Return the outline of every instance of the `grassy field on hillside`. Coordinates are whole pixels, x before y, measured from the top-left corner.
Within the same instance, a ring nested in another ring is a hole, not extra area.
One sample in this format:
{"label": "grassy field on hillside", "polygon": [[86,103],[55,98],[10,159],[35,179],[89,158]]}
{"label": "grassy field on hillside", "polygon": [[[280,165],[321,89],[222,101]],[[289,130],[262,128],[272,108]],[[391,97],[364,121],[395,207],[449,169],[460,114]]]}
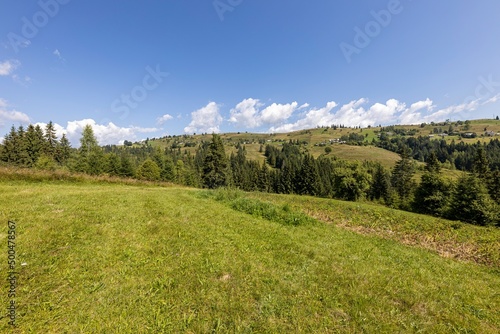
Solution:
{"label": "grassy field on hillside", "polygon": [[[320,218],[325,211],[332,220],[351,214],[351,220],[386,223],[385,212],[363,207],[355,211],[352,203],[306,198],[237,193],[234,198],[215,192],[166,187],[90,182],[2,180],[0,184],[0,272],[7,273],[7,220],[14,220],[17,225],[16,252],[19,275],[17,282],[17,332],[48,333],[144,333],[148,332],[185,333],[227,332],[236,333],[340,332],[355,333],[409,332],[436,333],[497,333],[500,328],[500,270],[493,262],[483,265],[442,257],[435,251],[403,244],[397,239],[347,229],[339,224],[304,217],[304,212]],[[493,231],[463,225],[456,231],[492,245]],[[418,230],[420,225],[407,226],[416,216],[399,212],[390,218],[401,220],[406,229]],[[4,313],[8,304],[7,281],[1,283],[0,304]],[[3,316],[0,320],[0,333],[11,329]],[[429,225],[434,222],[432,218],[426,218]]]}

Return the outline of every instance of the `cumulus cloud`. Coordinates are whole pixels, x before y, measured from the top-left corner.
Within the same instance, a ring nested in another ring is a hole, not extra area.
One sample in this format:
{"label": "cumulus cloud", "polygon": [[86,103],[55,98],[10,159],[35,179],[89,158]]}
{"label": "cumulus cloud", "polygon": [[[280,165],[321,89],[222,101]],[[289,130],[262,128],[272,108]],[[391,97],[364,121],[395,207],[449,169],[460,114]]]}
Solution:
{"label": "cumulus cloud", "polygon": [[469,113],[483,105],[496,102],[500,100],[500,94],[486,100],[482,99],[469,100],[457,105],[453,105],[440,109],[437,108],[433,101],[428,98],[425,100],[416,102],[407,107],[406,104],[395,99],[390,99],[383,103],[376,103],[369,105],[368,100],[364,98],[352,101],[341,106],[337,111],[337,102],[328,102],[326,106],[322,108],[315,108],[305,111],[300,118],[293,122],[287,123],[277,126],[270,127],[269,132],[287,132],[322,126],[338,125],[367,127],[382,124],[415,124],[435,122],[439,122],[454,117],[465,119],[469,118]]}
{"label": "cumulus cloud", "polygon": [[0,76],[9,76],[20,66],[20,62],[17,60],[7,60],[3,62],[0,62]]}
{"label": "cumulus cloud", "polygon": [[210,102],[208,105],[191,113],[192,120],[188,126],[184,128],[185,133],[219,133],[220,131],[219,127],[222,123],[223,119],[219,111],[219,106],[214,102]]}
{"label": "cumulus cloud", "polygon": [[[154,128],[144,128],[132,126],[128,127],[120,127],[111,122],[104,124],[100,124],[92,119],[81,119],[83,120],[68,121],[65,127],[54,122],[54,126],[56,134],[59,139],[60,139],[64,133],[74,148],[75,147],[79,147],[83,130],[86,125],[91,125],[95,135],[100,145],[108,145],[123,144],[124,140],[137,141],[139,134],[156,132],[160,129]],[[46,123],[35,123],[43,128],[45,128]]]}
{"label": "cumulus cloud", "polygon": [[326,106],[318,109],[314,108],[306,112],[305,116],[293,123],[289,123],[278,126],[274,126],[270,128],[269,132],[288,132],[303,129],[309,128],[313,128],[317,126],[327,126],[331,125],[334,119],[334,115],[331,111],[337,106],[336,102],[330,101],[332,102],[328,102]]}
{"label": "cumulus cloud", "polygon": [[[239,103],[237,106],[230,111],[230,116],[229,121],[239,126],[250,128],[255,128],[264,124],[275,125],[283,122],[290,118],[295,111],[299,109],[297,101],[287,104],[280,104],[274,103],[261,110],[259,109],[265,105],[257,99],[248,98]],[[304,107],[305,105],[300,106]]]}
{"label": "cumulus cloud", "polygon": [[292,123],[284,124],[280,126],[270,128],[269,132],[286,132],[293,131],[321,126],[341,125],[366,127],[381,124],[395,124],[397,123],[410,124],[422,122],[426,119],[442,118],[449,111],[443,110],[430,115],[422,115],[421,110],[433,111],[434,107],[433,102],[429,99],[417,102],[407,108],[406,104],[395,99],[390,99],[383,103],[378,102],[370,105],[368,99],[362,98],[342,105],[338,110],[335,110],[338,105],[335,101],[328,102],[326,106],[318,109],[314,108],[307,111],[303,117]]}
{"label": "cumulus cloud", "polygon": [[9,126],[13,124],[30,124],[30,119],[28,115],[14,109],[10,109],[8,103],[5,99],[0,98],[0,127],[7,125]]}
{"label": "cumulus cloud", "polygon": [[259,108],[264,105],[257,99],[248,98],[244,100],[237,104],[235,108],[230,111],[230,115],[229,122],[231,122],[249,128],[253,128],[258,127],[262,124],[259,115]]}
{"label": "cumulus cloud", "polygon": [[162,125],[166,122],[174,118],[172,117],[174,116],[168,115],[170,114],[166,114],[160,117],[158,117],[156,121],[158,125]]}

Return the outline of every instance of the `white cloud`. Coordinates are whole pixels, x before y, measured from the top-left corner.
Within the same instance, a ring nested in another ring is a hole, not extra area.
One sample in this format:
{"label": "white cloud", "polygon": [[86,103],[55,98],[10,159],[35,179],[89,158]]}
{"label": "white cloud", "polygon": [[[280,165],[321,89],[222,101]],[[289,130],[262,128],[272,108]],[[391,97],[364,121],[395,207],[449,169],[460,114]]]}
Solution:
{"label": "white cloud", "polygon": [[8,76],[12,74],[15,70],[17,68],[22,64],[17,60],[7,60],[3,62],[0,62],[0,76]]}
{"label": "white cloud", "polygon": [[307,111],[302,118],[293,123],[289,123],[276,127],[271,127],[269,132],[286,132],[293,131],[321,126],[341,125],[350,126],[359,126],[363,127],[372,126],[380,124],[396,124],[398,120],[408,121],[410,119],[416,122],[423,118],[421,114],[416,112],[424,108],[432,110],[432,101],[428,100],[415,103],[410,108],[406,108],[406,104],[394,99],[390,99],[384,103],[375,103],[367,108],[363,107],[369,102],[366,98],[351,101],[341,106],[337,111],[333,110],[338,106],[335,101],[328,102],[326,106],[318,109],[314,108]]}
{"label": "white cloud", "polygon": [[433,110],[436,107],[433,105],[433,101],[428,98],[424,101],[421,101],[414,103],[407,109],[402,112],[399,117],[399,122],[402,124],[415,124],[422,123],[422,114],[420,111],[425,109],[429,112]]}
{"label": "white cloud", "polygon": [[286,120],[291,117],[291,116],[298,106],[298,102],[294,102],[290,104],[278,104],[274,103],[270,106],[266,107],[261,113],[261,118],[264,123],[271,124],[275,124]]}
{"label": "white cloud", "polygon": [[289,104],[281,104],[273,103],[272,105],[268,106],[262,110],[259,109],[265,105],[257,99],[248,98],[239,103],[236,107],[231,110],[229,121],[239,126],[250,128],[255,128],[264,124],[273,125],[277,125],[285,121],[291,117],[294,111],[298,110],[298,103],[294,102]]}
{"label": "white cloud", "polygon": [[223,120],[222,116],[220,114],[219,110],[219,106],[214,102],[210,102],[208,105],[191,113],[192,120],[188,126],[184,128],[185,133],[219,133],[220,131],[219,127]]}
{"label": "white cloud", "polygon": [[[125,140],[134,141],[138,141],[138,134],[155,132],[160,129],[154,128],[144,128],[132,126],[130,127],[120,127],[111,122],[107,124],[98,124],[94,119],[81,119],[83,120],[68,121],[66,127],[60,125],[54,122],[54,126],[57,137],[61,139],[63,132],[71,143],[73,147],[79,147],[82,133],[85,126],[88,125],[92,126],[95,135],[100,145],[107,145],[122,144]],[[39,125],[44,129],[47,123],[37,123],[34,125]]]}
{"label": "white cloud", "polygon": [[280,126],[274,126],[270,128],[269,132],[288,132],[303,129],[309,128],[313,128],[317,126],[322,126],[331,125],[334,119],[334,115],[330,112],[337,106],[336,102],[330,101],[324,108],[316,109],[312,109],[307,112],[304,117],[298,120],[294,123],[290,123],[284,124]]}
{"label": "white cloud", "polygon": [[28,115],[19,111],[15,110],[9,110],[8,102],[4,99],[0,98],[0,128],[6,125],[11,126],[9,125],[15,124],[14,125],[19,123],[24,124],[30,124],[30,119]]}
{"label": "white cloud", "polygon": [[230,117],[229,122],[235,123],[243,126],[247,128],[253,128],[261,126],[261,121],[259,115],[259,109],[263,104],[257,99],[248,98],[244,100],[236,105],[236,107],[230,111]]}
{"label": "white cloud", "polygon": [[166,114],[158,118],[157,119],[156,121],[158,125],[162,125],[163,124],[169,120],[173,119],[173,116],[169,115],[170,114]]}

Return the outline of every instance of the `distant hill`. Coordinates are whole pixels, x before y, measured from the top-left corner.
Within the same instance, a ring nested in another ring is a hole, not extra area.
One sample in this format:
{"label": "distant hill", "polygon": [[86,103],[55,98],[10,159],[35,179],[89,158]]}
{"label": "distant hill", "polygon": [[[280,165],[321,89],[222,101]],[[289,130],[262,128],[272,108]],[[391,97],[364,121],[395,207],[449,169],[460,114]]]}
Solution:
{"label": "distant hill", "polygon": [[[261,162],[265,159],[260,147],[267,144],[278,145],[290,141],[298,141],[304,144],[304,148],[315,157],[325,154],[325,147],[332,147],[330,154],[346,160],[369,161],[379,161],[384,167],[391,168],[399,158],[398,154],[371,145],[383,131],[392,136],[398,136],[398,133],[404,133],[404,137],[410,137],[427,136],[433,139],[460,142],[471,144],[479,142],[487,142],[495,138],[500,139],[500,120],[481,119],[481,120],[434,123],[415,125],[403,125],[383,126],[364,128],[345,128],[340,126],[322,127],[285,133],[275,133],[269,134],[245,132],[227,133],[221,134],[228,154],[236,151],[235,147],[237,143],[244,144],[247,152],[247,158]],[[193,154],[201,142],[210,140],[210,134],[197,134],[195,135],[180,135],[149,139],[148,143],[153,147],[166,148],[180,148]],[[347,145],[340,140],[349,135],[364,136],[363,145]],[[467,133],[475,133],[475,138],[468,138],[463,135]],[[450,175],[457,175],[457,173],[450,173]]]}

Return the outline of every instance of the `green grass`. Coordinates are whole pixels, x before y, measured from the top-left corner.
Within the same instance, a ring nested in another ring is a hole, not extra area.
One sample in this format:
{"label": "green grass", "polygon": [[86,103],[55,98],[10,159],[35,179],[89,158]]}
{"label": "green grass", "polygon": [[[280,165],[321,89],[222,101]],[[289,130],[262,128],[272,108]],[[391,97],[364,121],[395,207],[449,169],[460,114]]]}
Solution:
{"label": "green grass", "polygon": [[[0,181],[0,245],[0,272],[7,272],[6,230],[8,219],[17,221],[17,261],[28,265],[16,267],[20,272],[17,290],[18,333],[147,333],[152,332],[185,333],[227,332],[234,333],[342,332],[351,333],[415,332],[430,333],[497,333],[500,328],[499,269],[494,264],[482,265],[445,258],[430,250],[404,245],[400,241],[369,233],[364,235],[336,224],[328,224],[308,218],[301,224],[283,224],[279,217],[290,215],[301,217],[312,208],[327,210],[332,220],[351,214],[351,219],[386,223],[385,211],[364,206],[356,210],[348,203],[316,199],[241,193],[215,195],[207,191],[113,183],[53,181],[43,180],[36,182],[16,179]],[[487,240],[492,231],[488,229],[476,230],[462,225],[458,231],[471,231],[474,238]],[[8,304],[6,281],[0,285],[0,305],[4,311]],[[403,225],[409,224],[417,216],[399,212],[390,219],[408,220]],[[7,318],[0,320],[0,332],[8,332]],[[252,205],[244,206],[246,197]]]}

